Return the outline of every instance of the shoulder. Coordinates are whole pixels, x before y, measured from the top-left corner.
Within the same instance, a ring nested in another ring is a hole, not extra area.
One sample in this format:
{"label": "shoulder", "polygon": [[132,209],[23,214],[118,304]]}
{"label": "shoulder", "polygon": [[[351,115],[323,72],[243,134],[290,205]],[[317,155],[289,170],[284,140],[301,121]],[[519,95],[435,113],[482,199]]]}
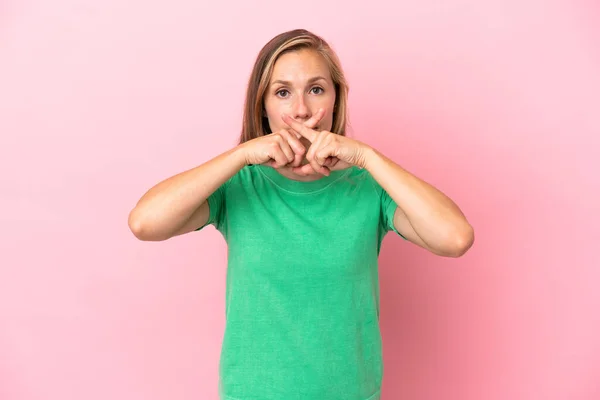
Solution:
{"label": "shoulder", "polygon": [[359,181],[365,181],[370,179],[370,173],[365,169],[360,168],[355,166],[353,166],[348,169],[346,176],[347,179]]}
{"label": "shoulder", "polygon": [[247,165],[234,174],[226,183],[227,185],[236,184],[242,184],[245,182],[252,181],[256,176],[260,175],[259,166],[253,165]]}
{"label": "shoulder", "polygon": [[242,168],[227,181],[223,186],[226,192],[235,192],[240,189],[245,191],[258,188],[256,186],[262,186],[258,183],[265,180],[265,175],[261,172],[260,165],[247,165]]}
{"label": "shoulder", "polygon": [[377,183],[369,172],[365,169],[354,166],[350,167],[348,173],[344,177],[343,181],[349,184],[359,186],[367,190],[373,190],[377,191]]}

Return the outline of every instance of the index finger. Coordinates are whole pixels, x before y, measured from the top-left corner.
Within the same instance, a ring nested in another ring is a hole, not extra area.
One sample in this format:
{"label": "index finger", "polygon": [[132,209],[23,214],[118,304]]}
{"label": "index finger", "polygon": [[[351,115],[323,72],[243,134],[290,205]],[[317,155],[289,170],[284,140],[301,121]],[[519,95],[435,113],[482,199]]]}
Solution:
{"label": "index finger", "polygon": [[322,119],[323,118],[325,114],[325,110],[321,107],[310,119],[304,122],[305,123],[303,124],[312,129],[314,129]]}
{"label": "index finger", "polygon": [[282,114],[282,118],[284,122],[288,125],[295,131],[307,139],[312,143],[317,137],[317,132],[292,118],[286,114]]}

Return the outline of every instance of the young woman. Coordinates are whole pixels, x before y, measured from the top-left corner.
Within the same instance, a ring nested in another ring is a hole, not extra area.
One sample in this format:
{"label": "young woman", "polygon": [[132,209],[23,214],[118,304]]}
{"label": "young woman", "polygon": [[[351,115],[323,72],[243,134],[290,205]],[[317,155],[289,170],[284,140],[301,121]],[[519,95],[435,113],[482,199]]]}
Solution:
{"label": "young woman", "polygon": [[474,231],[458,207],[445,194],[403,169],[372,146],[345,136],[348,86],[335,53],[323,39],[306,30],[293,30],[274,37],[259,53],[247,89],[240,145],[200,165],[157,184],[142,197],[129,216],[129,227],[139,240],[161,241],[212,225],[227,239],[228,251],[226,302],[226,324],[220,363],[220,393],[223,400],[379,400],[383,373],[381,340],[379,326],[378,256],[384,235],[391,231],[439,256],[461,257],[472,246]]}

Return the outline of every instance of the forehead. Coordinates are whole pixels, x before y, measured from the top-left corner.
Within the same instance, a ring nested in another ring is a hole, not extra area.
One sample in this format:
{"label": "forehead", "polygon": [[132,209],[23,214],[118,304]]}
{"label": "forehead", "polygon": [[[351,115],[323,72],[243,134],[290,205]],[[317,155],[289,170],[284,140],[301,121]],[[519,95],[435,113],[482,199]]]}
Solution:
{"label": "forehead", "polygon": [[298,81],[305,81],[310,79],[315,76],[322,76],[329,80],[331,79],[330,75],[329,66],[326,60],[317,51],[310,49],[301,49],[285,53],[279,57],[274,66],[271,81],[275,80]]}

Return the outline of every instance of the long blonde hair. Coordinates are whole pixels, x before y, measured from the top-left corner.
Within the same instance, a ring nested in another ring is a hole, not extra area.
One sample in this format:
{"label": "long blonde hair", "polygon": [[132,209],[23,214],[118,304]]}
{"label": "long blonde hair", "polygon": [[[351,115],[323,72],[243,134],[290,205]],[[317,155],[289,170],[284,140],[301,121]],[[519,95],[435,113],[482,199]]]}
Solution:
{"label": "long blonde hair", "polygon": [[273,38],[262,48],[257,57],[248,83],[244,108],[242,130],[239,141],[240,144],[255,138],[271,133],[267,118],[264,114],[264,94],[268,87],[276,61],[284,53],[301,49],[311,49],[316,51],[327,61],[336,92],[336,101],[333,113],[333,119],[332,132],[342,135],[346,134],[347,116],[348,86],[339,60],[336,54],[326,41],[319,36],[303,29],[297,29],[282,33]]}

